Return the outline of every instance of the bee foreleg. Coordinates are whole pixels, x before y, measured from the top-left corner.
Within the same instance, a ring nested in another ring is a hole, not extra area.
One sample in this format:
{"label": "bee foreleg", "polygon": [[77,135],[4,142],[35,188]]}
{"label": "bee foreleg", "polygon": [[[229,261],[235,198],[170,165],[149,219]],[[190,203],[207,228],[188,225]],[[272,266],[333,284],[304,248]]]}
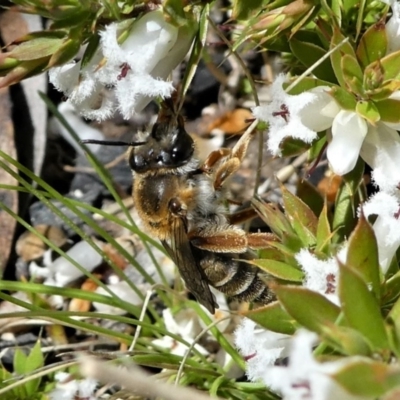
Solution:
{"label": "bee foreleg", "polygon": [[207,173],[211,172],[212,168],[223,158],[228,156],[231,154],[232,150],[228,148],[222,148],[218,150],[216,150],[211,152],[201,167],[201,170],[206,173]]}

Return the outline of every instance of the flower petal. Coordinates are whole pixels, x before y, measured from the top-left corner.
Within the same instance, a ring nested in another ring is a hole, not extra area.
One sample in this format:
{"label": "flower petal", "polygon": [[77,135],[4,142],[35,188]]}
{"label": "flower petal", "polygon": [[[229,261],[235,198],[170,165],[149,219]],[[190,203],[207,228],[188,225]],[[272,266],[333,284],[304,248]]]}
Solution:
{"label": "flower petal", "polygon": [[400,223],[399,214],[400,206],[398,198],[394,195],[383,192],[379,192],[366,202],[363,206],[363,211],[366,216],[373,215],[377,215],[378,217],[374,223],[373,227],[377,241],[378,247],[380,265],[383,273],[386,273],[393,257],[400,245]]}
{"label": "flower petal", "polygon": [[360,155],[373,170],[372,175],[375,184],[379,186],[381,190],[388,192],[393,192],[397,190],[400,183],[400,138],[398,132],[382,123],[378,123],[376,127],[370,127],[361,149]]}
{"label": "flower petal", "polygon": [[334,119],[340,110],[340,108],[332,97],[327,92],[331,89],[326,86],[320,86],[309,91],[317,96],[309,103],[309,104],[300,111],[300,116],[302,123],[310,129],[316,132],[321,132],[331,127]]}
{"label": "flower petal", "polygon": [[332,140],[327,149],[327,157],[331,166],[333,171],[338,175],[343,175],[351,171],[357,162],[360,150],[367,133],[368,126],[366,121],[355,113],[350,111],[341,110],[334,119],[332,129]]}

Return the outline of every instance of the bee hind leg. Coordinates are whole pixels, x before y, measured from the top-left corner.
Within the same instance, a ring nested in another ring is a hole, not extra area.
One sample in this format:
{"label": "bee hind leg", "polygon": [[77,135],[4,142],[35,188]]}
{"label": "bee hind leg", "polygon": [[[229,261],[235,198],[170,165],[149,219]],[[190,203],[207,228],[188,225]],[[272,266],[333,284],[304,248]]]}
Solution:
{"label": "bee hind leg", "polygon": [[219,229],[215,232],[205,232],[200,234],[197,232],[192,232],[188,234],[191,244],[198,248],[212,252],[219,253],[245,253],[249,248],[254,249],[260,249],[270,247],[270,243],[277,240],[277,237],[271,233],[248,233],[238,228],[228,226],[224,229]]}

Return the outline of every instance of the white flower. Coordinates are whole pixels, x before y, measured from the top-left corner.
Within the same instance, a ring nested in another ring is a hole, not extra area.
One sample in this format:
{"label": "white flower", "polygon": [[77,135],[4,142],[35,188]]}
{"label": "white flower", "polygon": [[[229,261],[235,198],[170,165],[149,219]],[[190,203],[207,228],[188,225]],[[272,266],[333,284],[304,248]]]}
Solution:
{"label": "white flower", "polygon": [[172,83],[165,80],[186,54],[192,42],[193,35],[187,27],[179,28],[165,21],[162,11],[158,10],[148,13],[134,22],[127,38],[122,44],[117,43],[120,27],[117,23],[109,24],[101,34],[100,48],[89,63],[82,68],[80,62],[76,64],[71,63],[61,67],[55,68],[50,71],[50,81],[68,96],[70,102],[87,118],[103,120],[109,117],[118,109],[125,118],[129,118],[135,113],[139,112],[155,97],[169,97],[174,89]]}
{"label": "white flower", "polygon": [[400,202],[396,196],[383,192],[379,192],[367,201],[362,207],[364,213],[367,217],[371,215],[376,215],[378,216],[373,225],[373,229],[377,240],[378,247],[379,261],[381,269],[384,274],[386,273],[395,254],[400,245]]}
{"label": "white flower", "polygon": [[93,395],[98,382],[93,379],[88,378],[81,380],[73,379],[71,375],[63,372],[58,372],[55,377],[57,381],[56,387],[53,391],[49,393],[49,400],[95,400],[98,398]]}
{"label": "white flower", "polygon": [[293,96],[286,93],[282,87],[286,79],[285,74],[280,74],[275,80],[271,87],[271,95],[272,101],[270,104],[253,108],[253,115],[260,120],[265,121],[269,123],[269,136],[267,144],[270,152],[274,155],[280,155],[281,153],[279,146],[285,138],[290,137],[300,139],[306,143],[310,143],[317,138],[316,132],[311,127],[306,126],[303,119],[309,120],[309,113],[317,97],[314,93],[306,92]]}
{"label": "white flower", "polygon": [[289,335],[277,333],[260,328],[256,328],[256,324],[252,320],[245,318],[235,332],[235,345],[246,360],[246,374],[250,380],[255,381],[262,379],[264,375],[266,366],[274,364],[277,359],[287,356],[286,347],[290,339]]}
{"label": "white flower", "polygon": [[376,185],[388,192],[396,190],[400,182],[400,165],[397,161],[400,157],[400,137],[396,131],[400,126],[394,124],[379,122],[374,127],[354,111],[343,110],[339,108],[334,100],[326,91],[330,88],[320,87],[310,91],[317,96],[318,101],[316,101],[313,109],[308,111],[313,113],[314,120],[313,125],[305,119],[305,124],[311,128],[317,129],[317,124],[328,126],[332,126],[332,138],[327,148],[327,157],[333,171],[338,175],[343,175],[351,171],[355,165],[360,155],[373,170],[372,176]]}
{"label": "white flower", "polygon": [[300,265],[305,273],[305,280],[303,284],[306,288],[319,293],[326,297],[335,304],[339,305],[339,300],[337,292],[337,288],[339,268],[337,260],[334,258],[329,258],[326,260],[320,260],[307,249],[303,249],[294,256]]}
{"label": "white flower", "polygon": [[333,120],[332,127],[332,139],[327,148],[327,157],[334,172],[338,175],[343,175],[353,170],[358,159],[363,142],[367,134],[368,128],[367,122],[361,117],[354,112],[351,111],[341,110]]}
{"label": "white flower", "polygon": [[360,155],[373,170],[372,175],[374,182],[382,191],[391,192],[395,192],[398,188],[400,184],[400,138],[397,131],[382,123],[378,123],[376,127],[369,126],[368,132],[361,148]]}
{"label": "white flower", "polygon": [[317,340],[317,336],[313,333],[306,331],[299,331],[292,340],[292,347],[289,356],[289,361],[287,366],[264,366],[263,382],[273,390],[281,393],[284,400],[354,400],[371,399],[374,397],[362,397],[353,395],[348,392],[335,381],[330,375],[336,372],[348,364],[357,359],[356,357],[349,357],[336,361],[321,363],[317,362],[313,356],[312,350]]}
{"label": "white flower", "polygon": [[383,190],[390,192],[395,190],[400,182],[400,165],[397,161],[400,155],[400,138],[397,132],[384,123],[379,122],[374,126],[370,125],[361,117],[354,112],[341,110],[333,120],[332,133],[332,141],[328,144],[327,157],[332,169],[337,175],[343,175],[351,171],[354,167],[357,161],[359,154],[373,170],[372,175],[375,184]]}
{"label": "white flower", "polygon": [[392,10],[392,16],[386,24],[386,31],[388,43],[387,50],[387,54],[400,50],[400,3],[396,0],[380,0],[383,2],[391,6]]}
{"label": "white flower", "polygon": [[[163,312],[163,318],[166,329],[169,332],[176,335],[180,335],[185,341],[191,344],[199,333],[202,331],[199,321],[199,317],[195,311],[190,309],[186,309],[179,311],[174,317],[170,309],[165,309]],[[176,340],[169,336],[165,336],[161,339],[157,339],[152,341],[154,345],[166,348],[170,350],[172,354],[174,354],[182,356],[186,354],[188,347],[181,342]],[[200,345],[196,343],[194,347],[196,350],[202,354],[207,355],[208,351]]]}

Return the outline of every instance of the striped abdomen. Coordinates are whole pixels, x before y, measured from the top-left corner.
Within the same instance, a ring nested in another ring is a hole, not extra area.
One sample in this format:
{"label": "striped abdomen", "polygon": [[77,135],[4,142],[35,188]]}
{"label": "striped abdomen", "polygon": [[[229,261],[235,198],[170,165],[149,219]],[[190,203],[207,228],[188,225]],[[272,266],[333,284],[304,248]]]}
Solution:
{"label": "striped abdomen", "polygon": [[258,274],[263,272],[261,270],[247,263],[240,260],[240,255],[231,253],[228,254],[216,253],[196,249],[194,250],[195,256],[207,279],[210,285],[225,294],[230,298],[240,301],[252,302],[264,304],[267,304],[275,300],[275,296],[268,288],[264,282],[260,278]]}

